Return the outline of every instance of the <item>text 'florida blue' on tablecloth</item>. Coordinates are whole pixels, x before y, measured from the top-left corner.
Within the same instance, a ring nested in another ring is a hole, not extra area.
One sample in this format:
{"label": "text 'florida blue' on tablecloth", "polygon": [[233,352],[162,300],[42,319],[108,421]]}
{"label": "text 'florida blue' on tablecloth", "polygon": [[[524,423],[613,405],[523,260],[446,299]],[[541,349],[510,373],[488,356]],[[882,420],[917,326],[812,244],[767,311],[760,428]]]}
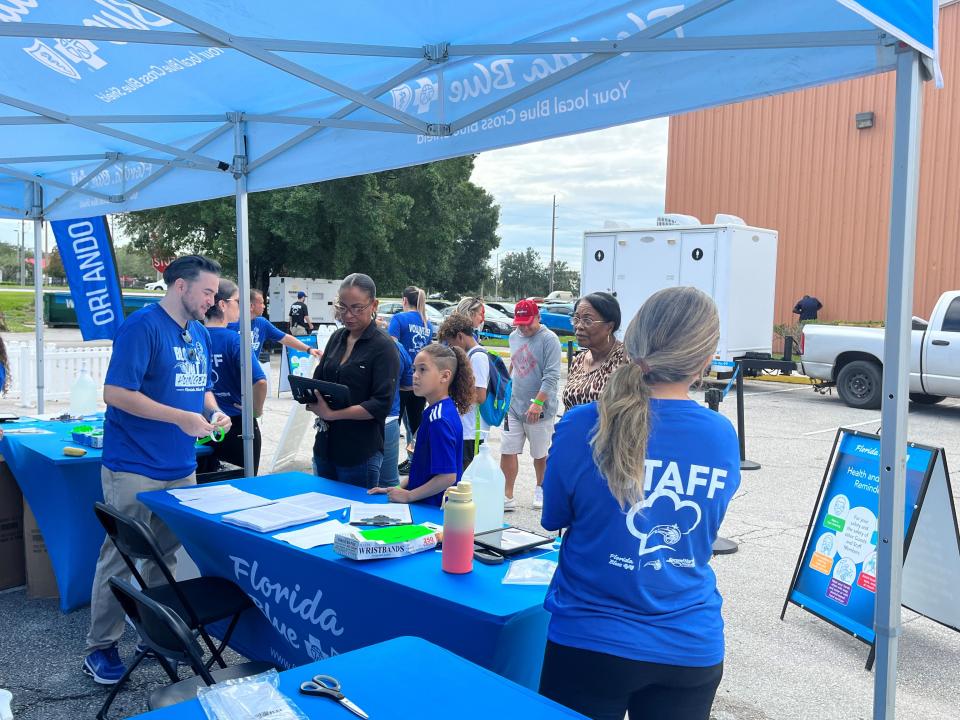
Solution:
{"label": "text 'florida blue' on tablecloth", "polygon": [[51,223],[70,289],[79,326],[84,340],[112,339],[124,319],[123,304],[111,238],[105,217],[96,217],[57,221]]}

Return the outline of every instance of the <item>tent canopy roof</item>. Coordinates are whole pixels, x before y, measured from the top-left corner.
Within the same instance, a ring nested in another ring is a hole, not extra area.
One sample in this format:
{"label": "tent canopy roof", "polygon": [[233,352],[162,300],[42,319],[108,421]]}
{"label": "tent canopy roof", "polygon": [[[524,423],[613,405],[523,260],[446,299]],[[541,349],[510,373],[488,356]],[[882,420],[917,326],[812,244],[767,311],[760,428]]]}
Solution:
{"label": "tent canopy roof", "polygon": [[[704,0],[682,3],[675,0],[558,0],[524,3],[490,0],[479,5],[421,0],[335,4],[288,0],[269,4],[253,0],[58,0],[0,0],[0,217],[32,216],[32,182],[43,184],[42,214],[49,220],[132,210],[231,195],[236,188],[232,170],[246,169],[251,191],[344,177],[668,115],[892,69],[900,42],[935,60],[937,0]],[[245,122],[247,159],[235,159],[233,126]]]}

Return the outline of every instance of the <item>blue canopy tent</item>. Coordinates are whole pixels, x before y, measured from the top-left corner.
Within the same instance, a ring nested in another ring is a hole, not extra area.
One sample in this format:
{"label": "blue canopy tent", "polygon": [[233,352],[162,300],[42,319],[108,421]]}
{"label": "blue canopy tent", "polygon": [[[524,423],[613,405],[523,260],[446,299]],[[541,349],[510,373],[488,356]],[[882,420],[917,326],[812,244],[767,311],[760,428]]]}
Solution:
{"label": "blue canopy tent", "polygon": [[[921,79],[936,73],[937,0],[672,0],[445,3],[423,0],[329,4],[295,0],[266,3],[253,0],[0,0],[0,216],[34,219],[38,255],[41,221],[141,209],[235,194],[240,296],[248,294],[247,193],[398,167],[693,110],[878,72],[897,71],[894,175],[884,381],[880,569],[877,616],[878,656],[874,717],[892,717],[899,621],[902,512],[905,451],[908,347],[913,274]],[[243,426],[248,472],[252,469],[252,418],[248,392]],[[41,278],[37,272],[37,344],[42,345]],[[243,366],[244,388],[251,386],[250,367]],[[248,307],[242,303],[242,327],[249,327]],[[36,377],[42,410],[42,364]],[[245,358],[249,356],[249,333],[242,333]]]}

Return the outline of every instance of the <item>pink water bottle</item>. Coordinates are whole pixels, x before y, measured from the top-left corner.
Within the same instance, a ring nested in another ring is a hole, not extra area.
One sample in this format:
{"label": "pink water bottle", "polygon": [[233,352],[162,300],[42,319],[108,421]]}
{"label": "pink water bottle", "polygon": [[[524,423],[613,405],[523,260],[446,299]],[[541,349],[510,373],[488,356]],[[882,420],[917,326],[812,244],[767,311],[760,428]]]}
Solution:
{"label": "pink water bottle", "polygon": [[458,485],[450,487],[445,491],[442,504],[444,513],[441,567],[443,571],[454,574],[464,574],[472,571],[474,552],[474,531],[475,507],[472,497],[472,488],[470,483],[461,481]]}

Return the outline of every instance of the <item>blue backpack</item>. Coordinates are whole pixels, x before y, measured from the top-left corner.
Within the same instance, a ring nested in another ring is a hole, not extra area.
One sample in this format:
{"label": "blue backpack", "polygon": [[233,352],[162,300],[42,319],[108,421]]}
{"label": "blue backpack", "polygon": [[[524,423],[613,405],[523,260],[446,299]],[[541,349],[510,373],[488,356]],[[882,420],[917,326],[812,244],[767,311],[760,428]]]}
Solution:
{"label": "blue backpack", "polygon": [[472,356],[474,352],[483,352],[489,360],[490,369],[486,399],[479,407],[479,411],[481,418],[492,427],[501,425],[506,417],[510,404],[512,389],[512,378],[503,360],[497,355],[488,351],[481,347],[476,347],[468,354]]}

